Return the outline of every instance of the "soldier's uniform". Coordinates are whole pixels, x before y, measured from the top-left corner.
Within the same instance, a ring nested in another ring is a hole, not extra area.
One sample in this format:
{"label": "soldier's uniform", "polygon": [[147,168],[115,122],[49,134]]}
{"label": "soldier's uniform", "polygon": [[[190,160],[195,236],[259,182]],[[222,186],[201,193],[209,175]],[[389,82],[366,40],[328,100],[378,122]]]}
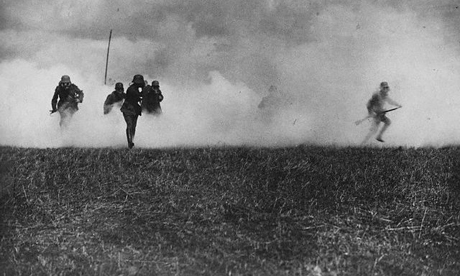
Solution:
{"label": "soldier's uniform", "polygon": [[[402,107],[400,104],[390,98],[388,95],[390,88],[387,82],[381,82],[379,91],[373,94],[369,100],[366,105],[370,117],[374,119],[371,128],[369,132],[363,141],[362,144],[366,143],[370,137],[376,133],[377,135],[376,140],[380,142],[385,142],[382,138],[384,133],[391,124],[391,120],[385,115],[384,108],[385,104],[387,103],[391,105],[396,106],[399,108]],[[377,133],[380,124],[380,123],[384,123],[382,129]]]}
{"label": "soldier's uniform", "polygon": [[74,84],[70,82],[70,76],[64,75],[56,88],[51,102],[52,108],[51,113],[58,111],[60,115],[60,127],[66,126],[73,115],[78,109],[78,104],[83,102],[84,93]]}
{"label": "soldier's uniform", "polygon": [[142,97],[143,90],[145,85],[143,75],[135,75],[133,79],[132,83],[127,90],[125,100],[120,110],[122,112],[127,125],[126,132],[128,144],[128,147],[131,148],[134,146],[133,140],[134,138],[137,124],[138,116],[140,116],[142,110],[140,104]]}
{"label": "soldier's uniform", "polygon": [[115,87],[115,91],[108,95],[104,103],[104,107],[103,110],[104,114],[108,114],[113,108],[113,106],[117,104],[121,106],[122,103],[125,98],[124,88],[122,83],[118,82],[120,83],[116,83]]}
{"label": "soldier's uniform", "polygon": [[164,98],[161,90],[160,89],[159,82],[157,81],[153,81],[151,86],[146,86],[143,92],[142,105],[142,111],[148,114],[156,115],[160,115],[162,112],[161,106],[160,104]]}

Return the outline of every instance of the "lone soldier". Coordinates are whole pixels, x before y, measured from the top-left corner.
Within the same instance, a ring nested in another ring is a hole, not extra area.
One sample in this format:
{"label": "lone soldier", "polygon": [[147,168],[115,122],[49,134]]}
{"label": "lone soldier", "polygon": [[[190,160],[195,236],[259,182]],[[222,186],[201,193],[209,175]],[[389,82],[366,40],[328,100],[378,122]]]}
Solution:
{"label": "lone soldier", "polygon": [[134,145],[133,141],[134,139],[137,124],[138,116],[140,116],[142,111],[140,103],[142,99],[142,94],[145,86],[144,77],[138,74],[133,77],[131,85],[127,89],[125,100],[120,110],[122,112],[127,125],[126,132],[128,147],[131,149]]}
{"label": "lone soldier", "polygon": [[60,127],[67,127],[68,124],[73,115],[78,109],[78,104],[83,102],[84,93],[75,84],[71,83],[69,75],[63,75],[59,84],[55,89],[55,92],[52,99],[51,104],[52,107],[51,114],[58,111],[60,115]]}
{"label": "lone soldier", "polygon": [[258,106],[259,111],[263,121],[267,123],[270,123],[278,112],[292,104],[288,96],[284,93],[279,90],[276,85],[271,85],[268,90],[268,95],[262,98],[262,99]]}
{"label": "lone soldier", "polygon": [[146,86],[144,90],[142,102],[142,111],[147,113],[148,114],[156,115],[157,116],[162,114],[162,110],[160,104],[160,103],[164,98],[160,89],[159,81],[155,80],[152,82],[152,86]]}
{"label": "lone soldier", "polygon": [[103,110],[104,114],[106,114],[110,113],[113,108],[114,105],[118,105],[121,107],[123,101],[126,95],[124,91],[123,83],[119,82],[115,84],[115,89],[112,93],[108,95],[104,103]]}
{"label": "lone soldier", "polygon": [[268,109],[270,110],[276,108],[280,105],[281,98],[281,94],[278,90],[276,86],[272,85],[271,85],[268,90],[268,95],[262,98],[262,99],[258,106],[259,109]]}
{"label": "lone soldier", "polygon": [[380,90],[373,94],[371,98],[367,103],[368,117],[373,118],[372,125],[368,134],[364,139],[363,143],[367,142],[369,138],[375,134],[378,130],[380,123],[385,123],[376,137],[376,140],[380,142],[384,142],[382,137],[385,131],[387,130],[391,123],[391,121],[387,116],[384,108],[386,103],[398,107],[396,108],[400,108],[403,106],[391,99],[388,95],[390,89],[387,82],[381,82],[380,86]]}

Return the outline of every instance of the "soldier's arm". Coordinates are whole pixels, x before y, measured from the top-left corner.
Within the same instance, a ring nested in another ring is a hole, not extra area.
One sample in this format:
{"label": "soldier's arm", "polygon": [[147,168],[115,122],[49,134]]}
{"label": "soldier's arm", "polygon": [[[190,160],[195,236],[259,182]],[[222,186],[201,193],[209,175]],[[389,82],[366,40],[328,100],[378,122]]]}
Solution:
{"label": "soldier's arm", "polygon": [[399,104],[399,103],[388,97],[386,99],[387,103],[389,103],[391,105],[399,107],[401,107],[403,106]]}
{"label": "soldier's arm", "polygon": [[72,94],[71,94],[73,98],[76,102],[81,103],[83,102],[83,99],[84,95],[83,90],[79,89],[77,85],[73,84],[72,85]]}
{"label": "soldier's arm", "polygon": [[376,116],[379,110],[379,99],[377,94],[373,94],[371,98],[368,101],[366,106],[368,111],[368,114],[371,116]]}
{"label": "soldier's arm", "polygon": [[51,103],[52,109],[51,111],[54,112],[58,111],[57,110],[57,102],[59,94],[58,87],[56,87],[55,92],[52,99]]}
{"label": "soldier's arm", "polygon": [[158,100],[160,103],[164,98],[162,93],[160,89],[159,91]]}
{"label": "soldier's arm", "polygon": [[84,95],[83,90],[82,90],[77,87],[76,86],[78,98],[78,100],[81,104],[83,101]]}
{"label": "soldier's arm", "polygon": [[371,102],[371,100],[369,100],[366,105],[367,111],[368,109],[368,113],[369,115],[373,114],[373,108]]}
{"label": "soldier's arm", "polygon": [[109,113],[112,109],[113,106],[111,105],[104,104],[103,109],[103,114],[105,115]]}
{"label": "soldier's arm", "polygon": [[104,103],[104,106],[113,104],[112,95],[113,94],[109,94],[106,99]]}

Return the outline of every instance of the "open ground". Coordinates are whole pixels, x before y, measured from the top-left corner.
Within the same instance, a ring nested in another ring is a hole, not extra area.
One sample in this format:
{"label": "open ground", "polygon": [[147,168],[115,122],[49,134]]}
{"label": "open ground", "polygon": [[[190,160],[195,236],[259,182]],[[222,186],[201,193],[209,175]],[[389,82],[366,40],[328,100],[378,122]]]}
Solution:
{"label": "open ground", "polygon": [[91,148],[57,148],[41,149],[1,147],[0,234],[0,275],[460,275],[460,159],[460,148],[371,148],[298,146],[279,148],[221,147],[149,149]]}

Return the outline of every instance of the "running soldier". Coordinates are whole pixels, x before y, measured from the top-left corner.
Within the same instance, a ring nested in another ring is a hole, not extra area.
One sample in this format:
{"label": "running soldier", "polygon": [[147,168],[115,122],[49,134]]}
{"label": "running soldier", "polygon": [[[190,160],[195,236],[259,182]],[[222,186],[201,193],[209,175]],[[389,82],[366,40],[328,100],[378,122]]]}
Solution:
{"label": "running soldier", "polygon": [[162,110],[160,104],[164,98],[160,89],[159,81],[155,80],[152,82],[152,86],[146,86],[144,90],[142,102],[142,111],[148,114],[156,115],[157,116],[162,114]]}
{"label": "running soldier", "polygon": [[83,102],[84,93],[75,84],[71,83],[69,75],[63,75],[59,84],[56,88],[51,103],[52,108],[51,113],[59,112],[60,116],[60,127],[67,127],[74,113],[78,111],[78,104]]}
{"label": "running soldier", "polygon": [[126,132],[128,147],[131,149],[134,145],[133,141],[134,139],[137,123],[138,118],[141,114],[141,107],[140,103],[142,100],[142,95],[144,88],[145,84],[143,76],[138,74],[134,76],[131,84],[128,88],[126,94],[125,100],[120,110],[122,112],[127,125]]}
{"label": "running soldier", "polygon": [[112,93],[108,95],[104,103],[103,110],[104,114],[106,114],[110,113],[113,108],[114,105],[117,105],[121,107],[121,106],[126,95],[125,96],[124,90],[123,83],[119,82],[115,84],[115,89]]}
{"label": "running soldier", "polygon": [[387,130],[391,123],[391,121],[387,116],[384,108],[386,103],[398,107],[396,108],[400,108],[403,106],[391,99],[388,95],[388,93],[390,90],[389,86],[387,82],[382,82],[380,85],[380,90],[372,95],[371,99],[367,103],[368,117],[373,118],[372,126],[369,133],[365,138],[363,142],[364,143],[368,141],[370,137],[377,133],[380,123],[385,123],[376,137],[376,140],[380,142],[384,142],[382,137],[385,131]]}

